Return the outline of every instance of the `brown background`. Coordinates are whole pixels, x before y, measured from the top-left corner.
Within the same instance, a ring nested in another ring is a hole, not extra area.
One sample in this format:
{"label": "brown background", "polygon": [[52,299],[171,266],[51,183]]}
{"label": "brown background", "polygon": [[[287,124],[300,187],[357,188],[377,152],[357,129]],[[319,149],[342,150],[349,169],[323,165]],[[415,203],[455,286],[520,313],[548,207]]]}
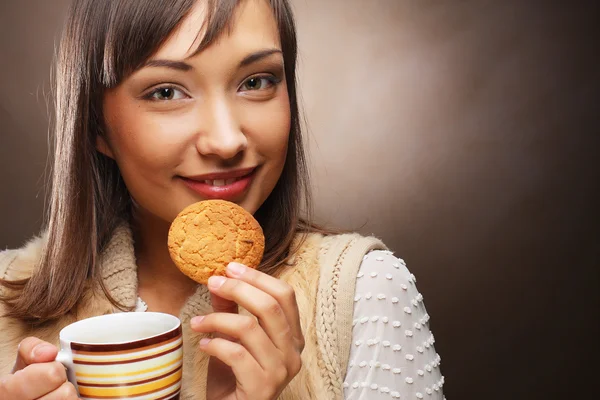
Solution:
{"label": "brown background", "polygon": [[[295,0],[301,49],[300,70],[314,180],[317,211],[321,221],[381,236],[416,274],[430,314],[446,381],[447,399],[503,399],[594,398],[597,375],[598,301],[600,246],[600,170],[596,162],[599,147],[598,98],[600,79],[597,44],[592,40],[596,12],[586,2],[382,0]],[[47,138],[46,94],[54,41],[68,0],[0,0],[0,243],[0,248],[18,246],[39,229],[42,217]]]}

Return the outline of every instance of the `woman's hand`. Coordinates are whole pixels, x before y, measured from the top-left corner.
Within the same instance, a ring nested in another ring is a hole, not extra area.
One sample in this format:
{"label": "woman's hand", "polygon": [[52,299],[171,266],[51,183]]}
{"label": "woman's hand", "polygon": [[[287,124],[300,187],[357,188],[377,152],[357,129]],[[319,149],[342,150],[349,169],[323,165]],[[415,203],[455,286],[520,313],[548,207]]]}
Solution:
{"label": "woman's hand", "polygon": [[[301,369],[302,364],[300,355],[304,347],[304,340],[301,330],[299,314],[294,291],[289,285],[278,279],[239,264],[231,263],[227,269],[228,278],[222,277],[211,277],[208,282],[214,313],[201,317],[192,318],[191,326],[194,331],[205,333],[215,333],[212,339],[202,339],[199,348],[211,356],[209,363],[207,389],[207,400],[275,400],[287,385]],[[249,311],[254,316],[242,316],[237,313],[238,305]]]}
{"label": "woman's hand", "polygon": [[56,347],[37,338],[30,337],[23,340],[19,345],[17,357],[12,373],[7,376],[0,378],[0,399],[21,400],[73,400],[78,399],[77,393],[73,385],[67,381],[66,371],[61,363],[54,361],[58,351]]}

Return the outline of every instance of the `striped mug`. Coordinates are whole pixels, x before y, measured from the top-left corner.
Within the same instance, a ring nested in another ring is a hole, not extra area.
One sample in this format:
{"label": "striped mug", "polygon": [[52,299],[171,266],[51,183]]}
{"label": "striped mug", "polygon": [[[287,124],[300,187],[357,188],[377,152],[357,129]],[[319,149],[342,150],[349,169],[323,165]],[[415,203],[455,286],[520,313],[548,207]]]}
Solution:
{"label": "striped mug", "polygon": [[56,359],[66,367],[69,381],[74,385],[82,399],[105,399],[154,400],[179,399],[180,394],[182,370],[182,333],[180,319],[168,314],[147,312],[130,312],[105,315],[81,320],[65,327],[60,333],[60,343],[61,349]]}

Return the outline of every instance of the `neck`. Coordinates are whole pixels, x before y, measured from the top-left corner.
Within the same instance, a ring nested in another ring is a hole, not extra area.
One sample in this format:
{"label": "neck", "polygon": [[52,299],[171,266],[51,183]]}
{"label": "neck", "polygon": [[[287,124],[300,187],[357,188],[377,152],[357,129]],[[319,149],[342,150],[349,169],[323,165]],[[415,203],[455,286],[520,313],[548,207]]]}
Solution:
{"label": "neck", "polygon": [[188,297],[194,293],[197,284],[182,273],[175,265],[170,257],[167,243],[170,224],[143,210],[136,209],[133,216],[132,224],[138,273],[138,287],[139,295],[146,303],[150,311],[166,312],[178,316],[180,311]]}

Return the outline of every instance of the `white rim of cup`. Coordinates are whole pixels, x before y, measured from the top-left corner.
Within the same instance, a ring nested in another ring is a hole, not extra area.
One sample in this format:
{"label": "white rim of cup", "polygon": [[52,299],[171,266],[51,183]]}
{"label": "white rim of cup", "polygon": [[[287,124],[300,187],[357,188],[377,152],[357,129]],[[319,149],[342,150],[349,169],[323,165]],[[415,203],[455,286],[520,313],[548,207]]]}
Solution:
{"label": "white rim of cup", "polygon": [[[94,346],[103,344],[116,345],[141,341],[145,341],[156,337],[164,335],[180,328],[181,324],[180,319],[170,314],[155,312],[121,312],[123,313],[106,314],[92,317],[80,320],[68,325],[61,330],[59,334],[60,339],[70,342],[75,342],[81,344]],[[131,340],[113,341],[109,341],[100,343],[96,342],[88,342],[79,340],[75,338],[72,332],[73,330],[78,329],[85,325],[92,323],[100,319],[111,318],[128,318],[151,319],[157,315],[164,319],[170,320],[174,324],[171,327],[153,335],[145,336]]]}

